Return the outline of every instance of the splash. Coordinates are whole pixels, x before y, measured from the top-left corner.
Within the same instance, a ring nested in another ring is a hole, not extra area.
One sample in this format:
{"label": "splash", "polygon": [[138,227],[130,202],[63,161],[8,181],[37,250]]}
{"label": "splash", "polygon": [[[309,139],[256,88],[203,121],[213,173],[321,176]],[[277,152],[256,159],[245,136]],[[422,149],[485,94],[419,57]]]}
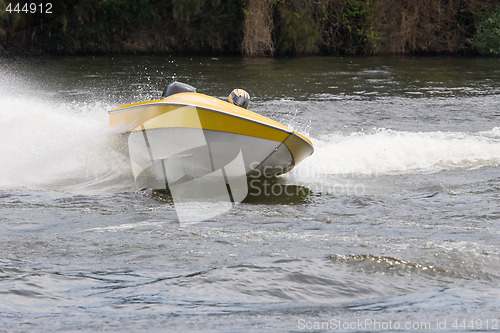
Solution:
{"label": "splash", "polygon": [[315,147],[315,153],[303,162],[292,171],[292,175],[302,178],[323,175],[337,175],[341,174],[366,175],[394,174],[428,172],[435,172],[448,169],[463,168],[473,169],[488,166],[500,166],[500,128],[496,127],[489,131],[469,133],[463,132],[407,132],[384,129],[377,129],[370,133],[360,132],[348,134],[332,134],[312,141]]}
{"label": "splash", "polygon": [[130,168],[127,157],[120,153],[116,132],[108,126],[107,111],[111,107],[99,102],[81,104],[56,101],[38,96],[17,95],[5,96],[0,97],[0,129],[0,157],[0,187],[26,187],[38,189],[60,189],[72,191],[84,191],[90,188],[94,189],[117,190],[130,185]]}

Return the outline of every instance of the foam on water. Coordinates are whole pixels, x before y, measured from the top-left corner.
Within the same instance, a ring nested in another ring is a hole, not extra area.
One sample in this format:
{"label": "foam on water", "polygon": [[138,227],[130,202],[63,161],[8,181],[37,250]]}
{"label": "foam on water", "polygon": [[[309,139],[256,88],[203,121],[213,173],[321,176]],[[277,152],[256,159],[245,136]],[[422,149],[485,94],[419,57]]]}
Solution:
{"label": "foam on water", "polygon": [[489,131],[471,133],[459,132],[409,132],[384,129],[376,129],[369,133],[359,132],[348,134],[333,134],[317,139],[313,139],[315,150],[314,154],[299,165],[291,174],[302,179],[325,175],[351,174],[368,175],[393,174],[428,172],[436,172],[444,169],[467,168],[478,168],[486,166],[500,166],[500,128],[496,127]]}

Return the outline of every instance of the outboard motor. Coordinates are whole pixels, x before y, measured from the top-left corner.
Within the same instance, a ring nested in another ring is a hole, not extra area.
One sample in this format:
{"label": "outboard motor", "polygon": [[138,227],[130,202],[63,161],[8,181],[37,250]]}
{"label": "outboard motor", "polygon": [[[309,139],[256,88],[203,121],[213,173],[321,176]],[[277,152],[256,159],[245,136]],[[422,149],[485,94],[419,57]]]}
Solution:
{"label": "outboard motor", "polygon": [[165,88],[165,89],[162,95],[162,98],[165,98],[174,94],[188,92],[196,93],[196,88],[192,86],[185,83],[175,81],[171,83]]}

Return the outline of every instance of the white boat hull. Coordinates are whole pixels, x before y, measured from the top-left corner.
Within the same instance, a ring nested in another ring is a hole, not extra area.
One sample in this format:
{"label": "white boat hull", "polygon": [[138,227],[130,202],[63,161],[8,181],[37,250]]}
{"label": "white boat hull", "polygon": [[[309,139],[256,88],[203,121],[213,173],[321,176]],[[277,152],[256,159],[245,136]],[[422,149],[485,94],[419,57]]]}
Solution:
{"label": "white boat hull", "polygon": [[210,175],[217,170],[222,169],[233,161],[239,156],[241,156],[243,168],[237,173],[233,173],[232,177],[247,176],[262,176],[269,177],[286,172],[291,166],[293,162],[292,154],[282,142],[232,133],[193,128],[162,128],[131,132],[128,138],[128,145],[133,174],[138,185],[145,188],[166,188],[170,186]]}

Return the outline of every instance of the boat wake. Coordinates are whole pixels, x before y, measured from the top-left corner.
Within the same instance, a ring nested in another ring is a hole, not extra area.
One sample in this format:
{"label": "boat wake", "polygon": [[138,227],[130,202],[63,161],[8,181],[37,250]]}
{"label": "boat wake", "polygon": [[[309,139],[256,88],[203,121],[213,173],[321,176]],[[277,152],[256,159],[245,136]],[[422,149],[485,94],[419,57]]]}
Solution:
{"label": "boat wake", "polygon": [[471,133],[463,132],[410,132],[385,129],[376,129],[369,133],[359,132],[348,134],[332,134],[313,140],[315,153],[290,173],[293,177],[303,179],[324,175],[359,175],[363,176],[437,172],[443,170],[462,168],[471,169],[500,165],[500,127],[496,127],[491,130]]}

